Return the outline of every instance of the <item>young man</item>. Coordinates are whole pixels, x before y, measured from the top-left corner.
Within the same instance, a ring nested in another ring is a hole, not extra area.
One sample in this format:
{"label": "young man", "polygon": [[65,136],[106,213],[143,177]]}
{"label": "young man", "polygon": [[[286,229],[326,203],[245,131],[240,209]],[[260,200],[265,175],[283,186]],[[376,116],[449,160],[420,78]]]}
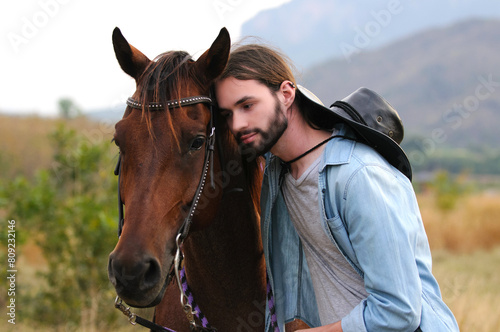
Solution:
{"label": "young man", "polygon": [[218,105],[230,128],[244,150],[251,150],[260,155],[266,154],[266,166],[261,197],[261,227],[269,281],[274,294],[274,303],[269,304],[267,310],[268,330],[284,329],[284,323],[299,318],[318,331],[457,331],[458,327],[452,313],[442,301],[439,287],[431,272],[431,253],[411,183],[411,170],[408,160],[399,145],[403,137],[403,127],[395,110],[382,98],[369,89],[360,89],[329,109],[302,87],[297,87],[289,65],[278,52],[262,45],[245,45],[233,51],[225,71],[215,86]]}

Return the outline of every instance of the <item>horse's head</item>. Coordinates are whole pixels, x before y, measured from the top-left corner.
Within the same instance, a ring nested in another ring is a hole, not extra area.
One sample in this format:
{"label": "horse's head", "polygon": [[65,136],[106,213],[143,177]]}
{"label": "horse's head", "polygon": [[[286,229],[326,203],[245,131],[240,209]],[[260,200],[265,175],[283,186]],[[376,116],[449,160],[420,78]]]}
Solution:
{"label": "horse's head", "polygon": [[[183,98],[197,96],[209,96],[209,86],[225,67],[229,55],[230,41],[227,30],[223,29],[210,48],[194,62],[186,52],[166,52],[152,61],[125,40],[117,27],[113,33],[113,44],[117,59],[122,69],[135,79],[137,88],[128,105],[122,120],[116,124],[114,139],[120,150],[120,196],[126,210],[121,235],[114,251],[110,254],[108,268],[109,277],[119,296],[131,305],[140,307],[157,305],[164,293],[176,246],[176,236],[190,210],[203,174],[208,141],[210,134],[211,113],[206,97],[197,100],[193,103],[185,102]],[[218,204],[211,204],[197,209],[194,215],[195,225],[207,224],[214,215]],[[207,186],[203,190],[203,195],[208,196],[215,202],[220,198],[220,188]],[[183,100],[181,107],[175,103]]]}

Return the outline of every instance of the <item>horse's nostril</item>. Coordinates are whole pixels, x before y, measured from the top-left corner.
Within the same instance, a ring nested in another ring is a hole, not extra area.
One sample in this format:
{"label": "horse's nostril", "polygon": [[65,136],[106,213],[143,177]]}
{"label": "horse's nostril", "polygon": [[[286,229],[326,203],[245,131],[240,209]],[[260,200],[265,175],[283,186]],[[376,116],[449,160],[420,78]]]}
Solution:
{"label": "horse's nostril", "polygon": [[152,257],[145,257],[142,259],[133,261],[129,260],[120,259],[115,256],[111,255],[108,264],[108,274],[110,280],[117,290],[126,290],[136,292],[147,291],[155,287],[159,283],[161,276],[161,268],[158,260]]}
{"label": "horse's nostril", "polygon": [[149,260],[149,262],[145,264],[146,267],[143,280],[143,284],[145,288],[148,288],[153,287],[158,283],[161,276],[161,271],[159,262],[155,259],[153,258]]}

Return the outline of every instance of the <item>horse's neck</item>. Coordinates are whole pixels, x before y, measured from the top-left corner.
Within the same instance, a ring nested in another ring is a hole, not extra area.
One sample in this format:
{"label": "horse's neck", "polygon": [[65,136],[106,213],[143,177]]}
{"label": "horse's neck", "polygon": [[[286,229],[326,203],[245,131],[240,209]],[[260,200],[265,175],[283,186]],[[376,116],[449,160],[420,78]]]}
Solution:
{"label": "horse's neck", "polygon": [[[265,266],[260,235],[260,227],[257,205],[253,202],[244,172],[232,176],[230,182],[224,189],[224,194],[214,221],[209,227],[191,232],[184,244],[185,263],[187,282],[192,292],[194,299],[210,323],[221,331],[237,331],[244,327],[250,331],[263,331],[265,305]],[[178,303],[179,296],[177,288],[170,286],[162,303],[157,309],[158,321],[166,326],[176,327],[180,331],[187,330],[185,317]],[[257,314],[258,321],[254,322]],[[244,190],[233,190],[237,188]]]}
{"label": "horse's neck", "polygon": [[[189,272],[194,266],[201,267],[211,270],[233,270],[242,274],[241,266],[236,269],[235,265],[240,265],[241,261],[253,256],[260,257],[262,253],[262,247],[260,233],[259,217],[257,207],[253,202],[249,189],[245,180],[240,178],[245,175],[241,174],[231,178],[230,184],[226,187],[215,219],[210,226],[192,233],[186,243],[185,247],[186,267]],[[236,188],[244,190],[233,190]]]}
{"label": "horse's neck", "polygon": [[225,283],[227,292],[234,291],[239,291],[243,288],[254,288],[259,289],[263,287],[265,280],[265,269],[260,232],[260,225],[258,211],[258,202],[253,202],[250,190],[243,171],[231,177],[229,184],[224,189],[224,193],[215,219],[210,226],[192,233],[186,240],[184,251],[185,255],[185,263],[188,282],[194,286],[206,290],[210,283],[220,284]]}

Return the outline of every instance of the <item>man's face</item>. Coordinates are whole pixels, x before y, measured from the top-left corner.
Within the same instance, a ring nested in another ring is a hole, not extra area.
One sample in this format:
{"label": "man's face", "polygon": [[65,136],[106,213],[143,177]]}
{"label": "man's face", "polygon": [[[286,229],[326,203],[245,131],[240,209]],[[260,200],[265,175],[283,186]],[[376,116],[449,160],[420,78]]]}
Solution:
{"label": "man's face", "polygon": [[244,150],[253,149],[257,155],[261,155],[271,150],[272,148],[279,139],[287,127],[288,123],[283,110],[283,106],[277,96],[266,86],[255,80],[240,80],[230,77],[221,81],[216,84],[216,94],[218,103],[221,113],[227,120],[230,129]]}

